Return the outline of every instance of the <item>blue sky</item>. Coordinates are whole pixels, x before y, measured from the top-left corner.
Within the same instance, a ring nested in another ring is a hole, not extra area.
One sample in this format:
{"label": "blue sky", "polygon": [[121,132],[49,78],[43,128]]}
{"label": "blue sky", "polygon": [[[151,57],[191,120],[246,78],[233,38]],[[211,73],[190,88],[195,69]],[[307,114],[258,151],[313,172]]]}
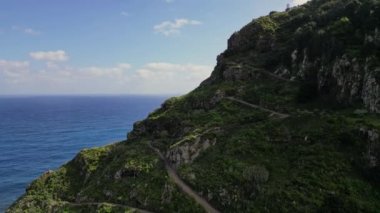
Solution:
{"label": "blue sky", "polygon": [[287,4],[301,4],[302,0],[271,0],[265,1],[251,0],[56,0],[2,0],[0,10],[0,94],[182,94],[194,88],[204,79],[209,76],[216,62],[215,57],[224,50],[229,36],[254,18],[265,15],[274,10],[281,11],[285,9]]}

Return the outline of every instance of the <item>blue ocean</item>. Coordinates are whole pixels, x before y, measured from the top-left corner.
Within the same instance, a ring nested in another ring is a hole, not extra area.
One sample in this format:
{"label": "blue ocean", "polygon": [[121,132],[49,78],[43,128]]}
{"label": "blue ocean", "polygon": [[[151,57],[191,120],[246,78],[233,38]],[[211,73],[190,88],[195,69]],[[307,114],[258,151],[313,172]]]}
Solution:
{"label": "blue ocean", "polygon": [[81,149],[101,146],[125,139],[126,133],[132,129],[133,123],[146,117],[148,113],[160,106],[167,96],[52,96],[27,97],[13,96],[0,97],[0,212],[4,212],[6,208],[22,194],[29,183],[47,170],[53,170],[73,158]]}

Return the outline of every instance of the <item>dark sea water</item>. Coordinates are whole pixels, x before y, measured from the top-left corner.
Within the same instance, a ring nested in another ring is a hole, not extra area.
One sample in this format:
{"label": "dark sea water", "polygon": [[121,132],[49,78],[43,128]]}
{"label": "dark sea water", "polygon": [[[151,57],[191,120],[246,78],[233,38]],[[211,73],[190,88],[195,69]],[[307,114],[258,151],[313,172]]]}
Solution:
{"label": "dark sea water", "polygon": [[81,149],[104,145],[125,139],[127,132],[131,130],[133,123],[144,118],[153,110],[158,107],[168,97],[160,96],[87,96],[60,96],[52,97],[0,97],[0,212],[4,211],[9,205],[25,192],[25,187],[33,180],[48,170],[53,170],[73,158]]}

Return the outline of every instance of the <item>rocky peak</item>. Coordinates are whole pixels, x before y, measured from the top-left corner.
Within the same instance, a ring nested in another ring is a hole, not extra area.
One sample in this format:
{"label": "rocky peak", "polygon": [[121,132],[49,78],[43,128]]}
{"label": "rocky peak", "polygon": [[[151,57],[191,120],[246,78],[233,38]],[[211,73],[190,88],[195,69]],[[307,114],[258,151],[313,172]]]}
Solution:
{"label": "rocky peak", "polygon": [[256,19],[232,35],[228,41],[228,49],[217,58],[217,65],[211,77],[203,82],[202,85],[208,85],[224,81],[246,81],[260,80],[261,76],[253,68],[260,69],[290,80],[297,80],[304,84],[311,85],[317,92],[313,95],[321,97],[323,100],[347,106],[362,105],[371,112],[380,113],[379,85],[380,81],[380,37],[379,33],[380,13],[380,7],[377,1],[364,0],[334,1],[319,0],[310,2],[304,5],[282,12],[273,12],[269,15]]}

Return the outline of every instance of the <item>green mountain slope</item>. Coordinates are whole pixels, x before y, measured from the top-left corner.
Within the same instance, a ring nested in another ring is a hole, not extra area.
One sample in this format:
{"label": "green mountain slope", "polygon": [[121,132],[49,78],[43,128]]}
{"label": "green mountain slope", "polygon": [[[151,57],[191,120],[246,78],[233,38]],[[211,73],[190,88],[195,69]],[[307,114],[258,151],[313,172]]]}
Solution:
{"label": "green mountain slope", "polygon": [[228,49],[218,57],[218,62],[211,76],[196,89],[185,96],[169,99],[146,119],[135,124],[126,141],[104,147],[81,151],[74,159],[56,171],[45,173],[31,184],[24,195],[7,210],[11,212],[205,212],[380,212],[380,115],[380,0],[314,0],[306,4],[281,12],[272,12],[267,16],[256,19],[231,36],[228,42]]}

